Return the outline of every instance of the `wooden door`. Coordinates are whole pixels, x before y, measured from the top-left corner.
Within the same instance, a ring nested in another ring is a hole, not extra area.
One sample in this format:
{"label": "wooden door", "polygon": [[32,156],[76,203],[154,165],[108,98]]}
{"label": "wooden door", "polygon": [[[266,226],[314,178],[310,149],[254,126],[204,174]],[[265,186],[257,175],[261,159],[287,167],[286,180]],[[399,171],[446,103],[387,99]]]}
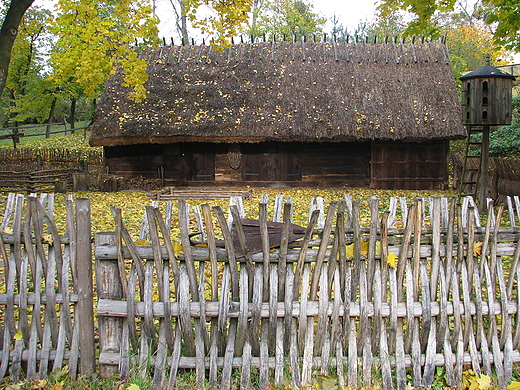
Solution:
{"label": "wooden door", "polygon": [[299,149],[292,144],[287,143],[267,142],[268,143],[248,144],[242,145],[242,172],[244,181],[261,181],[265,182],[280,181],[290,181],[301,180],[301,173],[299,159]]}

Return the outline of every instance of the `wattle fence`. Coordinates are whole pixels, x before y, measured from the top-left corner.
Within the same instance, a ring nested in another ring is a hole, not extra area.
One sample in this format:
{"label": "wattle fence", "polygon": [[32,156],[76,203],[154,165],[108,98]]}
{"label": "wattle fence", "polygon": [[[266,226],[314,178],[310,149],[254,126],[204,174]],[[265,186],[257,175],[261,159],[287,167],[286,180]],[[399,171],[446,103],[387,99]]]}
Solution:
{"label": "wattle fence", "polygon": [[[502,387],[510,381],[514,363],[520,362],[519,261],[519,198],[509,199],[508,209],[491,207],[481,226],[481,217],[469,198],[457,205],[456,199],[436,198],[406,204],[406,199],[391,199],[390,210],[380,211],[378,198],[370,198],[370,223],[362,227],[359,202],[347,196],[321,209],[319,197],[313,202],[306,227],[292,225],[293,204],[278,197],[272,214],[265,196],[258,205],[258,220],[244,219],[238,199],[231,203],[227,219],[222,207],[205,205],[191,209],[184,199],[179,201],[176,214],[172,203],[166,203],[164,216],[156,206],[146,206],[140,240],[134,242],[123,222],[124,210],[113,208],[116,232],[95,234],[94,246],[96,291],[92,288],[92,263],[89,200],[67,198],[67,231],[60,236],[52,219],[52,196],[40,199],[11,196],[2,225],[3,279],[0,300],[3,325],[0,376],[36,378],[67,364],[71,373],[92,373],[97,365],[101,376],[119,374],[124,380],[136,366],[142,376],[152,376],[154,388],[174,388],[180,370],[194,369],[197,388],[234,388],[286,383],[304,387],[317,380],[316,374],[333,374],[340,386],[356,387],[381,382],[382,387],[431,386],[438,366],[443,368],[448,386],[456,386],[469,366],[478,374],[496,375]],[[396,228],[395,221],[399,213],[405,223]],[[172,238],[172,229],[179,227],[181,236]],[[500,221],[509,220],[509,226],[500,226]],[[100,325],[94,330],[95,313]],[[381,373],[374,377],[374,367]]]}

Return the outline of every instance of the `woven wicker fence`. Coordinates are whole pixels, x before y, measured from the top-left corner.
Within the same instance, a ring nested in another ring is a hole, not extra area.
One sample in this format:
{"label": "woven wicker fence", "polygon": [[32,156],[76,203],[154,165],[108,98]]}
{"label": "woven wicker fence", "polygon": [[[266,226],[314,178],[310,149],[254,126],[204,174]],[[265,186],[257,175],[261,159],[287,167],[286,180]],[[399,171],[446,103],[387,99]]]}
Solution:
{"label": "woven wicker fence", "polygon": [[60,235],[53,218],[54,194],[42,194],[40,198],[9,194],[0,233],[0,308],[1,325],[0,330],[0,379],[8,375],[11,380],[16,381],[24,377],[30,380],[46,377],[49,370],[63,369],[67,365],[71,375],[76,375],[80,361],[82,374],[92,374],[95,369],[94,346],[94,323],[92,299],[92,260],[90,238],[90,211],[88,199],[79,199],[74,203],[69,196],[67,203],[66,233]]}
{"label": "woven wicker fence", "polygon": [[[94,333],[92,270],[88,201],[68,199],[67,233],[59,235],[52,218],[52,197],[27,200],[18,194],[6,212],[2,228],[12,226],[13,232],[2,232],[3,279],[0,316],[3,321],[0,376],[36,378],[67,364],[72,373],[92,373],[96,363],[102,376],[118,374],[127,379],[131,368],[138,368],[143,376],[152,375],[155,388],[174,388],[180,370],[194,369],[197,388],[263,387],[284,382],[300,386],[313,383],[317,374],[334,373],[339,385],[355,387],[381,381],[385,388],[431,385],[437,367],[443,367],[450,387],[458,384],[466,367],[471,367],[479,374],[495,374],[503,387],[511,380],[513,364],[520,361],[519,281],[520,227],[499,227],[504,208],[491,209],[484,224],[469,200],[458,206],[454,199],[436,198],[407,205],[404,199],[392,199],[389,211],[379,212],[379,200],[371,197],[369,226],[361,226],[359,203],[348,198],[330,203],[323,212],[317,199],[310,210],[308,227],[300,228],[291,223],[292,203],[277,202],[274,214],[279,224],[268,221],[268,204],[265,198],[259,206],[257,223],[252,231],[239,206],[231,204],[228,219],[221,208],[205,205],[190,212],[185,200],[178,201],[178,215],[172,215],[172,203],[167,203],[165,216],[155,206],[146,207],[141,239],[134,243],[123,222],[123,210],[113,208],[117,232],[96,234],[95,242],[98,331]],[[405,224],[398,229],[394,223],[399,203]],[[516,200],[506,213],[518,224]],[[170,239],[172,227],[180,227],[180,241]],[[378,377],[373,377],[373,367],[379,369]]]}
{"label": "woven wicker fence", "polygon": [[[270,251],[266,203],[259,204],[259,232],[244,231],[239,209],[231,206],[232,225],[219,207],[203,206],[200,220],[205,230],[207,248],[191,245],[187,203],[179,201],[179,217],[183,253],[176,253],[175,245],[168,238],[168,222],[153,206],[146,209],[150,245],[135,245],[130,239],[121,218],[122,210],[114,209],[117,226],[116,235],[97,235],[96,258],[102,268],[98,268],[99,292],[98,314],[100,318],[100,364],[106,372],[118,372],[123,378],[128,376],[130,367],[139,365],[143,375],[152,374],[155,388],[174,388],[179,369],[195,369],[198,388],[208,383],[212,388],[249,387],[253,376],[260,387],[290,381],[296,386],[312,384],[315,373],[328,374],[333,368],[340,386],[371,385],[373,368],[379,367],[385,388],[405,388],[410,374],[413,386],[430,386],[438,367],[444,367],[449,386],[459,383],[464,369],[470,365],[478,374],[495,372],[502,386],[511,379],[513,363],[519,361],[520,323],[518,319],[518,228],[499,228],[492,211],[485,228],[480,226],[470,205],[463,214],[462,207],[439,198],[431,199],[430,215],[423,214],[425,204],[420,200],[406,209],[407,227],[400,229],[390,228],[388,219],[393,210],[379,214],[377,197],[371,200],[372,217],[369,228],[360,226],[359,204],[341,201],[330,203],[321,227],[317,225],[319,212],[313,212],[303,238],[289,244],[291,203],[284,204],[279,248]],[[248,248],[256,233],[264,249],[259,253],[251,253]],[[222,233],[227,249],[215,245],[216,226]],[[239,384],[232,382],[234,369],[239,369]],[[496,218],[500,219],[503,209],[499,208]]]}

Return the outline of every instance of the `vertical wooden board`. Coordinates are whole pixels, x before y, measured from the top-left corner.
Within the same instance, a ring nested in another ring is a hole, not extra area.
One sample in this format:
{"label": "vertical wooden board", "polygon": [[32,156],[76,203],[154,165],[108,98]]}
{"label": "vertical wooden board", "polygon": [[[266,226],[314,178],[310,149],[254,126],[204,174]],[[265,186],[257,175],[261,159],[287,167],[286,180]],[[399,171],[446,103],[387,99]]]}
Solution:
{"label": "vertical wooden board", "polygon": [[93,301],[91,240],[90,204],[89,199],[76,199],[77,257],[78,290],[79,300],[77,305],[81,336],[80,340],[81,362],[81,375],[91,375],[95,370],[94,331],[94,324]]}

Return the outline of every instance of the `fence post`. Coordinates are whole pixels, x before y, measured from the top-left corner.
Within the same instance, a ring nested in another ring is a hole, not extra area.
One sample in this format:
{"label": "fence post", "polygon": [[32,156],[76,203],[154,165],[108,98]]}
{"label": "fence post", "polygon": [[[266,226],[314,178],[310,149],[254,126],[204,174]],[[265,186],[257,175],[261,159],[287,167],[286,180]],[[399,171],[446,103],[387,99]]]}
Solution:
{"label": "fence post", "polygon": [[95,365],[94,326],[93,297],[93,282],[91,240],[91,228],[90,205],[89,199],[79,197],[76,201],[77,256],[78,294],[79,299],[77,307],[79,316],[75,321],[79,320],[80,346],[80,375],[91,376],[95,374]]}
{"label": "fence post", "polygon": [[[99,299],[105,299],[122,300],[123,296],[123,290],[119,276],[118,263],[117,259],[106,259],[96,258],[96,274],[97,294]],[[106,353],[111,353],[120,354],[121,342],[123,323],[123,318],[107,317],[98,315],[99,340],[100,356]],[[116,238],[114,233],[97,233],[94,240],[96,248],[103,245],[116,246]],[[107,378],[116,375],[119,371],[119,367],[115,365],[104,364],[100,361],[99,373],[102,378]]]}

